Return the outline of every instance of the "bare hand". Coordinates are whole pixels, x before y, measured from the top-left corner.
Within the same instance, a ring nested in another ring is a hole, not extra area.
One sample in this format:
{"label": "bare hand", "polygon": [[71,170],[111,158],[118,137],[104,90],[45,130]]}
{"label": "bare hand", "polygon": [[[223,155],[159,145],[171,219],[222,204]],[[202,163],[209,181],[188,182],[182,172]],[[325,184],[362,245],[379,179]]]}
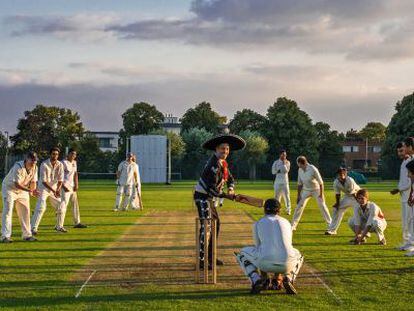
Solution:
{"label": "bare hand", "polygon": [[58,198],[60,197],[60,191],[56,190],[54,193],[55,197]]}
{"label": "bare hand", "polygon": [[39,197],[40,196],[40,192],[36,189],[35,190],[31,190],[30,193],[31,196],[35,197]]}

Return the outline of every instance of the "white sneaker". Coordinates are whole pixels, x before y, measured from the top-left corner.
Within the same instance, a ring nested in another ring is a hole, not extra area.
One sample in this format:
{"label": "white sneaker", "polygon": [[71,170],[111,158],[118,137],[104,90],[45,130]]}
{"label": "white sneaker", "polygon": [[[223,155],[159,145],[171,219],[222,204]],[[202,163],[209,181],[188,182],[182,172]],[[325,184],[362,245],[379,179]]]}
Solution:
{"label": "white sneaker", "polygon": [[114,212],[118,212],[120,210],[118,208],[114,208],[113,210]]}
{"label": "white sneaker", "polygon": [[412,250],[410,249],[414,247],[411,243],[407,243],[398,247],[397,248],[398,250],[403,251],[410,251]]}

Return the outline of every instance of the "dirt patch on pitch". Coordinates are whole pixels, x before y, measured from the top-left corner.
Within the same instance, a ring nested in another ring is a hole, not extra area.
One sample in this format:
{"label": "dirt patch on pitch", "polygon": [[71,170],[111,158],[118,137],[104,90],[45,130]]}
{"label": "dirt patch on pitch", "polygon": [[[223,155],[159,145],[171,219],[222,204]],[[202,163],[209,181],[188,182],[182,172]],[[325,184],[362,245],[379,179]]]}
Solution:
{"label": "dirt patch on pitch", "polygon": [[[152,213],[139,217],[138,221],[128,229],[124,235],[91,261],[80,271],[73,276],[72,281],[78,285],[82,285],[95,270],[93,277],[88,281],[88,286],[118,286],[128,288],[146,284],[154,284],[158,286],[179,285],[195,285],[195,221],[196,213],[189,211],[175,211],[173,212],[162,212]],[[248,245],[252,245],[252,220],[243,210],[225,207],[219,211],[221,220],[221,230],[218,245],[218,256],[226,265],[218,267],[218,283],[214,288],[249,288],[249,282],[243,274],[235,260],[233,253]],[[298,289],[307,286],[321,286],[320,280],[316,279],[311,270],[305,264],[296,282]]]}

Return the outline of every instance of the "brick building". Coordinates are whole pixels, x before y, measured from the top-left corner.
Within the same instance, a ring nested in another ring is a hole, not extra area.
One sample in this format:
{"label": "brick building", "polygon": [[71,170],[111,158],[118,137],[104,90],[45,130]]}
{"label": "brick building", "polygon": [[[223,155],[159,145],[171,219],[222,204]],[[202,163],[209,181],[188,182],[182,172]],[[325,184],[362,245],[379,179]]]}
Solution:
{"label": "brick building", "polygon": [[378,163],[380,159],[383,145],[383,141],[367,140],[360,138],[347,138],[342,146],[344,154],[344,163],[346,167],[354,170],[367,171],[367,170],[374,171],[378,170]]}

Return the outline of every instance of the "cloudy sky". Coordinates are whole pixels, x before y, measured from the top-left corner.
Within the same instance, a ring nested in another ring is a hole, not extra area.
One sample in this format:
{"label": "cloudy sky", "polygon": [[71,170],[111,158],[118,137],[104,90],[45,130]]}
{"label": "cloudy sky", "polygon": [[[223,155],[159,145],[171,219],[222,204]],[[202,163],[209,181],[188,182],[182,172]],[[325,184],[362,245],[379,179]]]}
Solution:
{"label": "cloudy sky", "polygon": [[388,124],[396,102],[414,91],[414,1],[406,0],[173,0],[31,0],[1,0],[0,8],[0,130],[14,132],[18,118],[22,117],[24,111],[39,103],[62,106],[77,110],[86,126],[92,130],[119,130],[121,126],[121,115],[133,102],[146,101],[156,105],[161,112],[181,116],[185,110],[202,101],[209,101],[218,112],[231,118],[238,109],[250,108],[264,114],[277,97],[285,96],[293,99],[316,121],[328,122],[335,129],[342,131],[352,128],[360,129],[367,121],[379,121]]}

